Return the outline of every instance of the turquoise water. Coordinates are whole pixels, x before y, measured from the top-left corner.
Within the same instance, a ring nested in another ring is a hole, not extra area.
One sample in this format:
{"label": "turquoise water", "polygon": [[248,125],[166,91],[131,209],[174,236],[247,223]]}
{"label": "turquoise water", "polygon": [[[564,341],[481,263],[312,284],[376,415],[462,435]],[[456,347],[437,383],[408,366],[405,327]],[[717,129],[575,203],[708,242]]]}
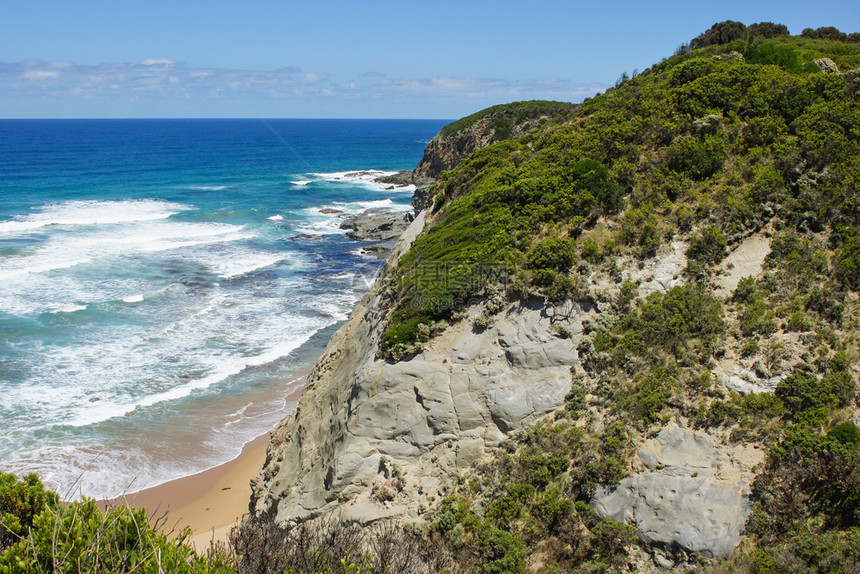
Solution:
{"label": "turquoise water", "polygon": [[415,167],[428,140],[445,124],[441,121],[297,120],[49,120],[0,122],[0,469],[20,474],[34,472],[65,496],[109,497],[196,472],[237,456],[245,442],[269,429],[294,406],[284,398],[299,385],[297,377],[312,363],[337,325],[344,320],[381,263],[360,253],[361,244],[345,238],[338,227],[343,215],[371,208],[410,209],[411,189],[372,184],[371,176]]}

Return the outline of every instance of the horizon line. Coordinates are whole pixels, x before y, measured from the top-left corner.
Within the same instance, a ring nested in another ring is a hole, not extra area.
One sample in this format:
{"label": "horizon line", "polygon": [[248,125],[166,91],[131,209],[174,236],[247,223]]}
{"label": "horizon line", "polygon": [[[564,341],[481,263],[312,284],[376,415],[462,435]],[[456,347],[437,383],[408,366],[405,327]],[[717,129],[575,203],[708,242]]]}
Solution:
{"label": "horizon line", "polygon": [[264,117],[260,116],[248,117],[194,117],[136,117],[131,116],[127,117],[29,117],[25,118],[9,117],[0,117],[0,121],[64,121],[87,120],[157,120],[161,121],[168,120],[282,120],[321,120],[344,121],[454,121],[458,118],[424,117],[399,117],[395,118],[375,117],[288,117]]}

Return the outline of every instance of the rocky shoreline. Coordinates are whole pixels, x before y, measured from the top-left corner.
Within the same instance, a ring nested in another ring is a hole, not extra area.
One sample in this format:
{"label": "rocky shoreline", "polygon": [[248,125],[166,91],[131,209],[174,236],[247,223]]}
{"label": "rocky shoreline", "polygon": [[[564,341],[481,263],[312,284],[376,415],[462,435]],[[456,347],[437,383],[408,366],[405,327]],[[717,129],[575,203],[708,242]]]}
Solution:
{"label": "rocky shoreline", "polygon": [[407,211],[393,211],[386,209],[369,209],[359,214],[346,216],[340,225],[341,229],[347,230],[345,234],[351,240],[373,243],[362,247],[362,251],[367,254],[384,259],[394,246],[395,242],[409,226],[421,209],[426,201],[427,191],[435,180],[425,176],[416,176],[410,171],[401,171],[396,174],[375,179],[375,183],[390,184],[392,189],[414,185],[415,189],[413,200],[414,213]]}

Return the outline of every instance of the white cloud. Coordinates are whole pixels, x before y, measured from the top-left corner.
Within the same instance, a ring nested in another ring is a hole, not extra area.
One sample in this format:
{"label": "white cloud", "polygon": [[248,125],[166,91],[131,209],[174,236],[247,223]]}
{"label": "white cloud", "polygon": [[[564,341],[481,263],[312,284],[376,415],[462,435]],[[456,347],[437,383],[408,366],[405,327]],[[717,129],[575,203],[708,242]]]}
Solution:
{"label": "white cloud", "polygon": [[[243,109],[246,102],[269,102],[276,109],[288,102],[292,109],[308,109],[320,114],[338,115],[341,108],[359,114],[364,101],[366,110],[415,109],[416,117],[422,114],[422,102],[442,103],[457,110],[479,109],[486,105],[524,99],[553,99],[567,101],[578,101],[607,87],[599,84],[585,84],[559,79],[509,80],[494,78],[459,77],[393,78],[377,72],[358,74],[354,77],[337,79],[322,71],[304,71],[294,66],[266,71],[214,68],[192,68],[171,59],[151,58],[137,63],[105,63],[94,65],[80,65],[65,61],[47,62],[31,59],[15,63],[0,63],[0,101],[16,103],[26,102],[32,107],[40,105],[47,109],[58,103],[79,102],[82,109],[90,102],[91,109],[98,110],[100,105],[91,102],[103,101],[119,108],[126,106],[129,114],[146,113],[146,102],[158,101],[161,108],[173,102],[198,102],[210,109]],[[319,106],[324,99],[327,112]],[[381,102],[390,102],[389,108]]]}
{"label": "white cloud", "polygon": [[168,67],[174,67],[178,64],[175,60],[167,59],[150,58],[142,61],[141,65],[145,66]]}
{"label": "white cloud", "polygon": [[29,70],[24,72],[23,73],[23,77],[29,80],[35,81],[46,80],[51,80],[55,79],[59,77],[59,72],[55,70]]}

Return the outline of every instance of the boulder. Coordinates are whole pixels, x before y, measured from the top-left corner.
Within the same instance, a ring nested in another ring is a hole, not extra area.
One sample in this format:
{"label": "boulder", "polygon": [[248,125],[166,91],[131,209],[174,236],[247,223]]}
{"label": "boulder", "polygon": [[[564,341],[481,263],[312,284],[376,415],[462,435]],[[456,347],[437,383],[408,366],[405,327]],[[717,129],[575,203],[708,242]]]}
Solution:
{"label": "boulder", "polygon": [[646,542],[719,557],[728,556],[739,542],[743,527],[750,510],[750,491],[748,485],[752,476],[751,467],[734,468],[741,464],[717,445],[708,434],[682,428],[673,424],[663,430],[654,440],[646,442],[637,455],[647,470],[624,479],[616,487],[599,489],[591,503],[598,515],[634,525],[638,529],[640,538]]}
{"label": "boulder", "polygon": [[828,74],[838,74],[839,70],[837,65],[832,59],[828,58],[820,58],[813,61],[813,62],[823,73]]}

